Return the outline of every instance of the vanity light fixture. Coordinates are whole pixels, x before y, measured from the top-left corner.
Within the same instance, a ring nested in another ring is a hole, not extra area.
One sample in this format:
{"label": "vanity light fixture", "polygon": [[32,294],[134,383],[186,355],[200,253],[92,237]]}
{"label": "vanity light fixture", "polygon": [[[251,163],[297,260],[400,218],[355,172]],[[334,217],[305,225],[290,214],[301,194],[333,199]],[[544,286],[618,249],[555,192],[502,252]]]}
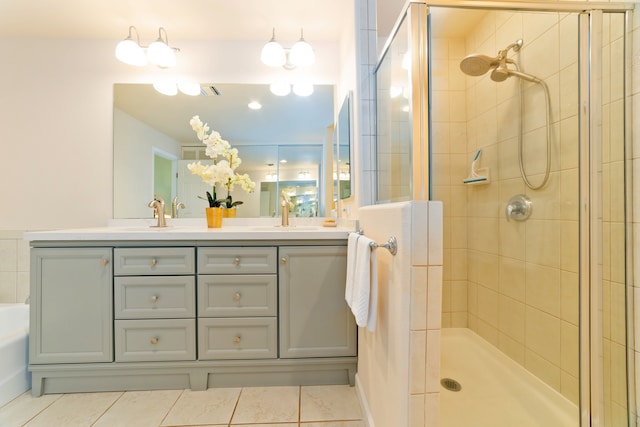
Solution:
{"label": "vanity light fixture", "polygon": [[199,83],[192,81],[187,81],[185,80],[177,82],[170,80],[162,80],[153,83],[154,89],[160,93],[169,96],[175,96],[179,91],[186,95],[193,96],[197,96],[201,94],[202,90]]}
{"label": "vanity light fixture", "polygon": [[301,29],[301,38],[290,49],[286,49],[279,43],[275,39],[275,27],[272,31],[272,37],[270,41],[266,43],[261,52],[261,60],[265,65],[273,67],[282,67],[288,70],[294,69],[297,67],[307,67],[311,65],[315,62],[315,55],[313,49],[309,43],[304,40],[303,33],[303,29]]}
{"label": "vanity light fixture", "polygon": [[281,82],[277,83],[272,83],[270,86],[270,90],[274,95],[279,96],[284,96],[288,95],[291,91],[291,85],[288,83],[284,83]]}
{"label": "vanity light fixture", "polygon": [[184,94],[191,96],[197,96],[201,94],[201,88],[199,83],[192,81],[179,81],[177,84],[177,88]]}
{"label": "vanity light fixture", "polygon": [[[118,43],[115,54],[116,58],[125,63],[136,66],[145,66],[149,62],[161,68],[176,67],[176,52],[180,50],[169,46],[168,37],[165,29],[161,26],[158,31],[159,35],[158,39],[148,46],[141,46],[138,31],[134,26],[130,26],[127,38]],[[136,40],[133,39],[132,34],[135,30]]]}
{"label": "vanity light fixture", "polygon": [[314,87],[312,84],[306,83],[295,83],[293,86],[293,91],[296,95],[301,96],[310,96],[314,91]]}
{"label": "vanity light fixture", "polygon": [[258,110],[262,108],[262,105],[257,101],[251,101],[250,103],[249,101],[248,107],[253,110]]}
{"label": "vanity light fixture", "polygon": [[171,96],[175,96],[178,92],[178,88],[176,84],[172,82],[161,81],[159,82],[154,82],[153,85],[154,89],[160,93],[164,95]]}
{"label": "vanity light fixture", "polygon": [[298,175],[298,178],[301,179],[310,179],[311,176],[309,172],[307,171],[300,171]]}

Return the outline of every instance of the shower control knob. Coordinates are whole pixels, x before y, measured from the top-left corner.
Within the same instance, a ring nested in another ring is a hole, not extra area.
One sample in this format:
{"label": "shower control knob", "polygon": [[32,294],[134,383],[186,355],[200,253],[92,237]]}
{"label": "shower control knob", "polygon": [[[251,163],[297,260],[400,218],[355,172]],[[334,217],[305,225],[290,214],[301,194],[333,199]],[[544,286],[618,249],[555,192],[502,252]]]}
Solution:
{"label": "shower control knob", "polygon": [[515,196],[514,196],[509,200],[505,209],[506,216],[508,222],[512,219],[518,221],[524,221],[529,218],[532,212],[532,202],[526,195],[520,194]]}

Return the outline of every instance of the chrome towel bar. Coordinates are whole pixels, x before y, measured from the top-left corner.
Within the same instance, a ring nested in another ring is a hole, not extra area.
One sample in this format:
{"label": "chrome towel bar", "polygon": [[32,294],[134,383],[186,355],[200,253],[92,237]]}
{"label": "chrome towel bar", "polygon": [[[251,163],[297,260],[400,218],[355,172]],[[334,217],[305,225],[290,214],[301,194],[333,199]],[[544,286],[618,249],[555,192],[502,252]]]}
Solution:
{"label": "chrome towel bar", "polygon": [[[395,236],[391,236],[388,240],[388,241],[384,243],[380,243],[372,242],[370,243],[370,247],[373,249],[382,248],[386,248],[391,254],[395,256],[397,253],[397,240]],[[358,232],[360,235],[364,235],[364,232],[361,228]]]}

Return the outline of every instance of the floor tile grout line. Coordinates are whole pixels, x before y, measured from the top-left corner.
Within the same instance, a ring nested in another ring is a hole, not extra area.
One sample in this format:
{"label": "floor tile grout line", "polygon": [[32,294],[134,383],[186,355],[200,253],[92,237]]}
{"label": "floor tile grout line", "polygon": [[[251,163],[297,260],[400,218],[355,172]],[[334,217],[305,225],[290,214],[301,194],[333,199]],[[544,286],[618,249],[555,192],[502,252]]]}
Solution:
{"label": "floor tile grout line", "polygon": [[94,426],[104,415],[108,413],[119,400],[125,395],[126,391],[120,392],[120,396],[111,403],[102,413],[102,414],[97,417],[91,424],[91,426]]}
{"label": "floor tile grout line", "polygon": [[301,410],[302,392],[302,385],[299,386],[298,405],[298,426],[300,426],[301,420]]}
{"label": "floor tile grout line", "polygon": [[[61,398],[65,395],[64,394],[60,394],[59,396],[48,405],[39,411],[23,423],[21,426],[25,426],[33,420],[38,416],[44,412],[49,408],[56,402]],[[31,390],[29,390],[24,394],[31,393]],[[6,406],[5,404],[3,407]]]}
{"label": "floor tile grout line", "polygon": [[240,399],[244,390],[244,387],[241,387],[236,399],[236,401],[231,415],[227,424],[228,427],[230,427],[238,407]]}
{"label": "floor tile grout line", "polygon": [[185,394],[186,390],[187,389],[183,389],[166,413],[162,419],[159,424],[159,427],[163,427],[163,424],[168,416],[175,407],[177,403],[184,394]]}

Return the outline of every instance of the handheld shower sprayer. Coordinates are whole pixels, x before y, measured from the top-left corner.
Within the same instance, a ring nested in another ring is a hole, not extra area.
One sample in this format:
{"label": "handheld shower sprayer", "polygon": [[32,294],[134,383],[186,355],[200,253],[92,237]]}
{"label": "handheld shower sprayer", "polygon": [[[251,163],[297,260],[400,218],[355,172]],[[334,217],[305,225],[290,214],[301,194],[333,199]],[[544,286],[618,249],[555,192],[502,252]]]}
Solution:
{"label": "handheld shower sprayer", "polygon": [[[498,52],[496,58],[481,54],[470,54],[463,59],[460,64],[461,71],[470,76],[481,76],[490,71],[490,79],[496,82],[502,82],[511,77],[517,77],[521,80],[519,85],[520,97],[520,131],[518,137],[518,157],[520,170],[523,181],[530,189],[535,190],[543,188],[549,180],[551,160],[550,101],[549,89],[544,81],[532,75],[522,72],[515,61],[507,56],[510,50],[520,52],[524,40],[520,39]],[[533,185],[528,178],[524,166],[524,161],[522,114],[524,110],[524,93],[522,80],[540,85],[544,91],[546,103],[546,169],[541,184]],[[470,177],[464,183],[473,182]],[[479,151],[475,159],[479,157]]]}

